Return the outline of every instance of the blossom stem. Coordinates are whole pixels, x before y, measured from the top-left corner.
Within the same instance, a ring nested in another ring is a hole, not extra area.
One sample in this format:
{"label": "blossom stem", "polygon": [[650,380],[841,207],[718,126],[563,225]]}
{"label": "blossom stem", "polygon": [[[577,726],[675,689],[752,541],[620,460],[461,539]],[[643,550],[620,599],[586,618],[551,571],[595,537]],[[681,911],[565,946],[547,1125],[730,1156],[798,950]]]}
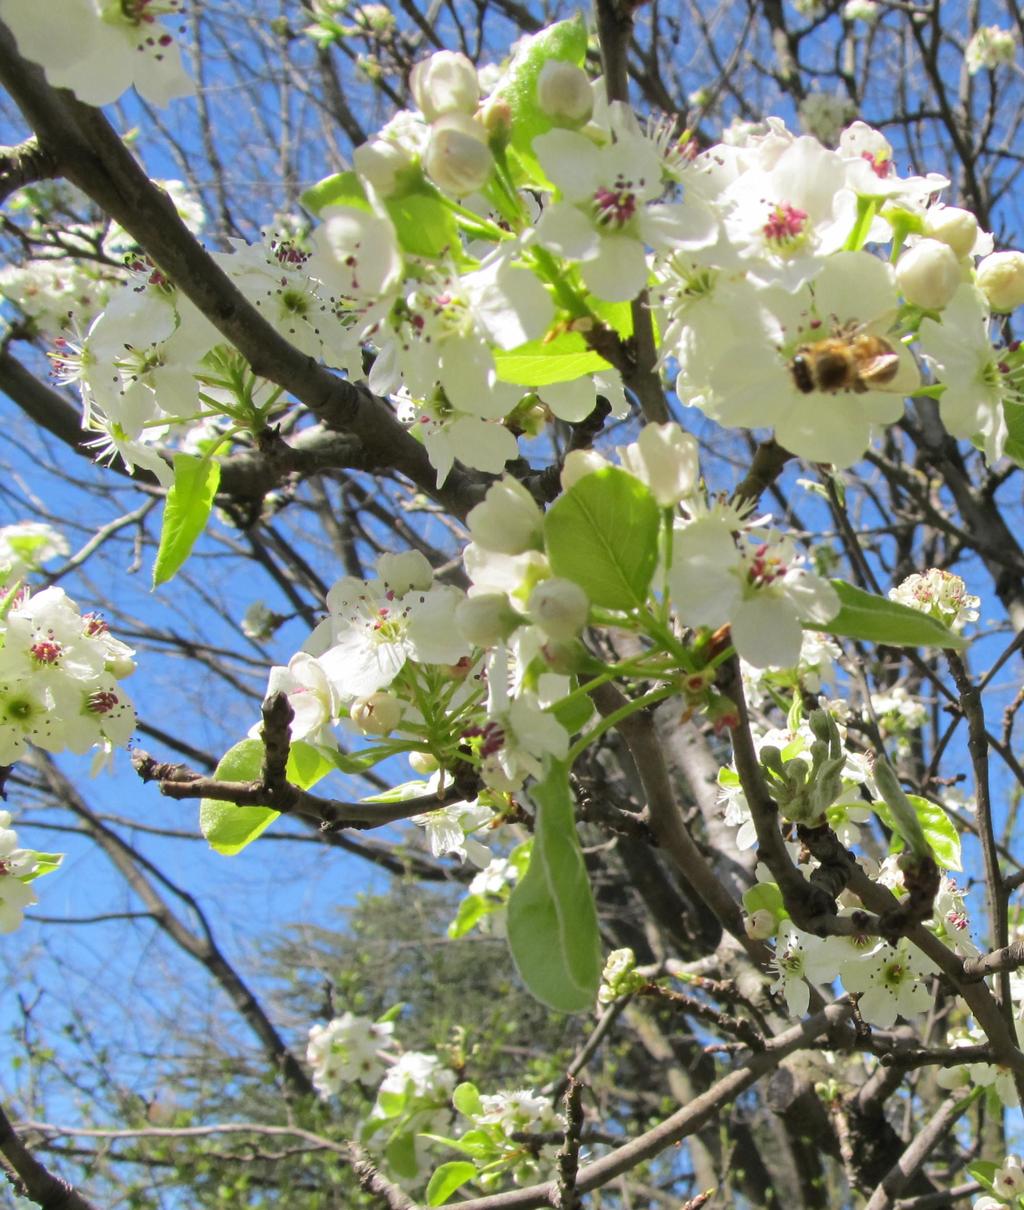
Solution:
{"label": "blossom stem", "polygon": [[608,730],[630,716],[659,703],[676,693],[676,686],[668,686],[651,692],[629,702],[624,706],[601,719],[591,730],[583,734],[570,749],[565,761],[570,767],[587,747]]}

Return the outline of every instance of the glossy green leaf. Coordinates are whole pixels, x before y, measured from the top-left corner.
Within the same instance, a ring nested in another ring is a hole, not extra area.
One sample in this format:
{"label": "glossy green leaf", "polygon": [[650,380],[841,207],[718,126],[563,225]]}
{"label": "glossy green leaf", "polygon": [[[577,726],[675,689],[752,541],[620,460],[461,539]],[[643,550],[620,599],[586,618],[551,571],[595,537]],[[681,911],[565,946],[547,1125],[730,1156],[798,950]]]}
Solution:
{"label": "glossy green leaf", "polygon": [[554,1010],[571,1013],[592,1011],[604,966],[596,910],[576,830],[566,764],[551,760],[545,778],[533,787],[532,795],[538,807],[530,866],[509,897],[507,933],[513,960],[528,989],[539,1000]]}
{"label": "glossy green leaf", "polygon": [[466,935],[483,919],[490,914],[499,906],[498,902],[482,895],[472,894],[466,896],[460,903],[455,919],[449,924],[447,932],[450,938],[457,939]]}
{"label": "glossy green leaf", "polygon": [[424,188],[399,195],[392,196],[385,200],[385,205],[394,225],[400,246],[405,253],[416,256],[431,257],[441,256],[459,244],[458,228],[451,210],[445,204],[437,190]]}
{"label": "glossy green leaf", "polygon": [[416,1153],[414,1132],[404,1131],[391,1137],[385,1147],[385,1156],[389,1165],[397,1175],[407,1180],[414,1180],[419,1174],[419,1168]]}
{"label": "glossy green leaf", "polygon": [[367,210],[371,208],[359,177],[351,170],[325,178],[305,191],[301,196],[302,205],[314,215],[318,215],[327,207],[341,205],[351,206]]}
{"label": "glossy green leaf", "polygon": [[[240,806],[213,799],[203,799],[200,805],[199,827],[212,848],[224,855],[235,855],[260,835],[278,816],[279,812],[260,806]],[[214,774],[217,779],[227,781],[252,781],[260,778],[264,756],[264,745],[260,739],[247,738],[234,745],[219,762]]]}
{"label": "glossy green leaf", "polygon": [[884,597],[872,594],[840,580],[831,580],[842,604],[839,613],[826,623],[804,624],[805,629],[897,647],[935,647],[961,649],[967,645],[966,640],[955,634],[933,617]]}
{"label": "glossy green leaf", "polygon": [[547,343],[539,339],[526,343],[508,351],[495,350],[495,363],[499,380],[530,387],[541,387],[567,381],[572,381],[586,374],[604,371],[610,368],[609,362],[587,347],[584,337],[578,332],[565,332]]}
{"label": "glossy green leaf", "polygon": [[551,506],[544,518],[545,549],[554,574],[577,582],[596,606],[628,611],[645,601],[657,563],[661,511],[651,492],[638,479],[617,467],[608,467],[583,476]]}
{"label": "glossy green leaf", "polygon": [[483,1112],[483,1106],[477,1086],[470,1082],[462,1082],[456,1088],[452,1096],[452,1102],[455,1108],[466,1117],[473,1118]]}
{"label": "glossy green leaf", "polygon": [[744,908],[749,915],[759,910],[767,910],[771,912],[778,918],[789,914],[785,910],[780,888],[774,883],[758,883],[743,892],[742,899]]}
{"label": "glossy green leaf", "polygon": [[457,1190],[477,1175],[477,1167],[468,1161],[451,1161],[440,1166],[432,1175],[426,1189],[427,1204],[432,1207],[444,1205]]}
{"label": "glossy green leaf", "polygon": [[1020,404],[1004,401],[1003,406],[1008,432],[1004,453],[1020,466],[1024,466],[1024,404]]}
{"label": "glossy green leaf", "polygon": [[529,37],[521,39],[507,72],[495,90],[495,96],[508,104],[511,114],[510,139],[512,147],[528,162],[533,162],[531,146],[534,137],[552,128],[551,120],[541,110],[537,100],[537,81],[544,64],[550,60],[568,61],[582,67],[587,47],[587,31],[582,15],[577,14],[572,18],[557,23]]}
{"label": "glossy green leaf", "polygon": [[[200,806],[200,829],[212,848],[223,855],[234,856],[259,836],[280,815],[278,811],[262,806],[240,806],[213,799],[202,799]],[[217,765],[214,776],[225,781],[255,781],[261,776],[265,750],[261,739],[247,738],[234,745]],[[299,741],[291,746],[286,772],[287,780],[302,789],[309,789],[335,768],[334,762],[310,744]]]}
{"label": "glossy green leaf", "polygon": [[170,580],[186,561],[197,539],[206,527],[220,480],[221,466],[215,459],[207,459],[185,454],[175,454],[174,459],[174,482],[166,498],[159,546],[153,570],[153,586],[156,587]]}
{"label": "glossy green leaf", "polygon": [[[906,800],[910,803],[936,864],[947,871],[962,871],[962,853],[961,838],[954,822],[940,805],[917,795],[905,794]],[[872,804],[874,810],[894,834],[892,847],[895,852],[901,851],[904,844],[901,828],[897,827],[893,813],[885,802],[877,802]]]}
{"label": "glossy green leaf", "polygon": [[52,872],[59,868],[63,861],[65,854],[34,851],[35,864],[29,873],[18,876],[20,881],[27,883]]}

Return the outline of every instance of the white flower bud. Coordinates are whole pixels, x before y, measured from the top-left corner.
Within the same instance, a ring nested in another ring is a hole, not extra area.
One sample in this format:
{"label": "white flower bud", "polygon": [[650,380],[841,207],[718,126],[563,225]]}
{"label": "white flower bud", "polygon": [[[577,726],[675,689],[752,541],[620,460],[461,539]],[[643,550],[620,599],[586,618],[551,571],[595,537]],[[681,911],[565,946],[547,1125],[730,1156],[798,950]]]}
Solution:
{"label": "white flower bud", "polygon": [[557,577],[553,577],[540,582],[529,597],[528,610],[533,620],[550,638],[563,641],[575,638],[586,624],[589,612],[589,600],[583,589],[573,581]]}
{"label": "white flower bud", "polygon": [[399,176],[413,167],[414,156],[410,150],[394,140],[376,137],[355,148],[353,152],[353,164],[356,172],[375,189],[381,197],[387,197],[396,191]]}
{"label": "white flower bud", "polygon": [[929,208],[924,215],[924,231],[927,236],[948,245],[958,258],[962,259],[970,254],[975,245],[978,233],[978,223],[976,218],[971,212],[961,208],[939,204]]}
{"label": "white flower bud", "polygon": [[694,438],[681,430],[677,424],[670,422],[662,425],[647,425],[641,432],[636,442],[619,450],[622,466],[647,485],[663,507],[672,507],[685,497],[692,495],[696,489],[699,476],[698,446]]}
{"label": "white flower bud", "polygon": [[460,197],[484,187],[491,173],[493,161],[482,127],[466,114],[450,113],[438,119],[433,125],[430,138],[423,160],[425,171],[437,186],[446,192]]}
{"label": "white flower bud", "polygon": [[543,514],[531,495],[516,479],[506,476],[488,488],[484,501],[469,512],[467,520],[473,542],[486,550],[506,555],[521,555],[530,549],[540,549]]}
{"label": "white flower bud", "polygon": [[570,452],[564,461],[560,478],[563,489],[568,490],[581,478],[595,471],[607,468],[610,464],[605,458],[595,451],[590,449],[581,449]]}
{"label": "white flower bud", "polygon": [[421,552],[413,550],[403,552],[384,554],[379,557],[376,567],[378,575],[397,596],[401,597],[411,590],[426,591],[430,589],[433,583],[433,570],[429,562]]}
{"label": "white flower bud", "polygon": [[484,593],[466,598],[457,607],[455,613],[455,625],[466,641],[481,648],[491,647],[507,638],[523,621],[511,606],[505,593]]}
{"label": "white flower bud", "polygon": [[744,925],[746,933],[752,940],[766,940],[774,935],[777,928],[775,916],[770,910],[761,908],[756,910],[744,919]]}
{"label": "white flower bud", "polygon": [[431,122],[445,114],[458,113],[471,116],[476,110],[480,94],[477,72],[472,62],[462,53],[441,50],[413,67],[409,82],[413,98],[427,120]]}
{"label": "white flower bud", "polygon": [[950,302],[963,278],[960,262],[952,248],[938,240],[925,238],[921,240],[900,257],[895,270],[897,285],[907,302],[929,310],[941,310]]}
{"label": "white flower bud", "polygon": [[410,751],[408,755],[408,761],[412,769],[419,774],[427,776],[437,771],[439,764],[438,760],[432,753],[419,751]]}
{"label": "white flower bud", "polygon": [[998,312],[1009,312],[1024,303],[1024,253],[1017,251],[1004,251],[991,254],[983,259],[977,268],[977,285],[985,295],[992,309]]}
{"label": "white flower bud", "polygon": [[877,20],[879,13],[879,4],[873,0],[847,0],[843,12],[844,19],[851,22],[859,20],[871,25]]}
{"label": "white flower bud", "polygon": [[584,125],[590,118],[593,111],[593,91],[587,73],[575,64],[558,60],[548,60],[543,66],[537,80],[537,101],[544,114],[556,121],[570,125]]}
{"label": "white flower bud", "polygon": [[401,720],[404,707],[400,699],[386,692],[379,691],[369,696],[355,700],[350,708],[350,717],[362,734],[381,736],[389,734]]}

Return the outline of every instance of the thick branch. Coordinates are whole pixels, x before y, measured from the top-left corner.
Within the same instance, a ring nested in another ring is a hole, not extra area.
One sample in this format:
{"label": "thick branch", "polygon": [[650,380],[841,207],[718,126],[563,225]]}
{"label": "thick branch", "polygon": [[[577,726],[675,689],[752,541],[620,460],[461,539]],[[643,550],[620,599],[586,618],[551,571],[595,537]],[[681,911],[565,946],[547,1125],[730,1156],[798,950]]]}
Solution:
{"label": "thick branch", "polygon": [[54,1175],[36,1159],[22,1142],[2,1107],[0,1107],[0,1155],[23,1187],[18,1190],[45,1210],[98,1210],[97,1206],[75,1190],[68,1182]]}

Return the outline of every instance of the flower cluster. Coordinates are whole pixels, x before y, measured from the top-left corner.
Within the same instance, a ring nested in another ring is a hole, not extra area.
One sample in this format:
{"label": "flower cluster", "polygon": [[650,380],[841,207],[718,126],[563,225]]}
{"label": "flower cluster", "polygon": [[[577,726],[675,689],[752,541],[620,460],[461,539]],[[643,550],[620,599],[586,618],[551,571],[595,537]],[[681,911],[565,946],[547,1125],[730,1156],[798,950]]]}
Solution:
{"label": "flower cluster", "polygon": [[889,592],[890,599],[931,616],[955,631],[960,631],[965,625],[978,619],[979,598],[967,592],[966,585],[961,577],[941,569],[931,568],[925,574],[912,574]]}
{"label": "flower cluster", "polygon": [[974,75],[983,70],[991,70],[1014,61],[1016,45],[1013,33],[996,25],[980,26],[971,37],[965,50],[965,61],[969,75]]}
{"label": "flower cluster", "polygon": [[22,756],[29,742],[53,753],[66,750],[81,754],[97,747],[101,758],[129,741],[135,726],[134,710],[119,682],[134,670],[133,651],[111,635],[105,621],[97,614],[81,614],[78,605],[56,586],[34,594],[24,587],[8,599],[0,652],[0,764],[11,764]]}
{"label": "flower cluster", "polygon": [[366,1084],[376,1083],[386,1069],[384,1055],[394,1030],[394,1024],[391,1020],[374,1021],[347,1012],[323,1025],[310,1026],[306,1058],[313,1072],[314,1087],[323,1098],[336,1094],[344,1084],[356,1081]]}

